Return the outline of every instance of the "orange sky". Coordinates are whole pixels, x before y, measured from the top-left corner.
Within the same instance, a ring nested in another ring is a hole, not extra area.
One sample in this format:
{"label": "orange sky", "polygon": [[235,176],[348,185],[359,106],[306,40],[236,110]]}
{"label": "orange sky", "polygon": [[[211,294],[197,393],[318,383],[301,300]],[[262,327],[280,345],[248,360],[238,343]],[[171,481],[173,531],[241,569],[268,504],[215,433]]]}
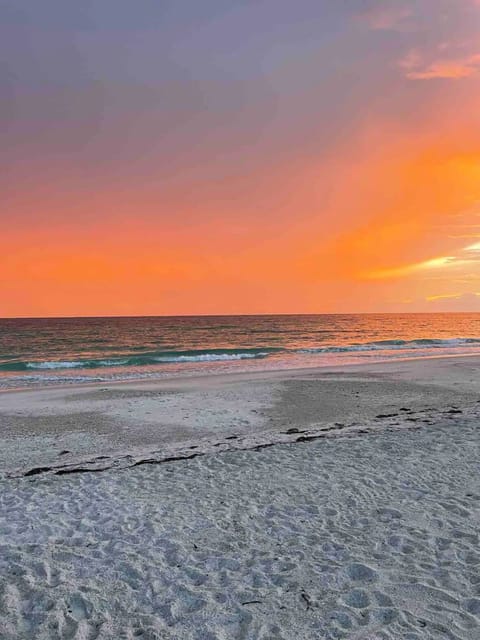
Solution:
{"label": "orange sky", "polygon": [[10,71],[3,87],[9,97],[0,113],[7,141],[2,151],[2,256],[0,260],[0,316],[112,315],[480,310],[480,5],[472,0],[408,2],[297,3],[265,3],[206,2],[202,10],[178,12],[173,2],[170,13],[157,17],[151,3],[140,1],[134,18],[128,14],[128,3],[121,1],[116,13],[61,9],[58,0],[46,0],[45,11],[38,15],[27,0],[16,0],[17,14],[5,5],[0,37]]}

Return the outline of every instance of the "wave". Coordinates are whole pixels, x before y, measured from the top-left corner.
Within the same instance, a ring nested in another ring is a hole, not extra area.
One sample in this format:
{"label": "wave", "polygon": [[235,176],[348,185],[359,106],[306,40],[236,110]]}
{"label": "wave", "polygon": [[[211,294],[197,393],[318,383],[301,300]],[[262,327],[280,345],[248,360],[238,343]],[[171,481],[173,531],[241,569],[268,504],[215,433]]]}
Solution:
{"label": "wave", "polygon": [[406,350],[433,348],[452,348],[456,347],[480,345],[480,339],[474,338],[453,338],[451,339],[426,339],[404,340],[387,340],[362,343],[358,343],[347,345],[333,345],[300,349],[296,350],[297,353],[313,354],[318,353],[337,353],[350,352],[373,351]]}
{"label": "wave", "polygon": [[422,349],[429,353],[434,349],[470,348],[480,346],[480,338],[453,338],[447,339],[424,338],[412,340],[393,339],[343,345],[327,344],[309,347],[291,349],[279,347],[235,348],[192,350],[165,350],[139,353],[135,347],[130,347],[127,354],[106,355],[96,358],[81,358],[77,356],[70,359],[29,360],[11,359],[0,363],[0,372],[21,372],[38,371],[40,375],[46,375],[48,371],[81,369],[86,370],[109,368],[136,367],[188,363],[208,363],[262,359],[277,354],[285,356],[308,354],[334,354],[364,352],[382,352],[386,355],[393,351],[405,352]]}
{"label": "wave", "polygon": [[105,367],[147,366],[156,364],[233,361],[247,359],[256,359],[265,358],[281,349],[264,347],[266,348],[238,349],[221,349],[186,351],[167,351],[138,354],[130,354],[120,357],[89,359],[61,360],[33,361],[11,361],[0,363],[0,371],[18,372],[32,370],[83,369],[93,369]]}

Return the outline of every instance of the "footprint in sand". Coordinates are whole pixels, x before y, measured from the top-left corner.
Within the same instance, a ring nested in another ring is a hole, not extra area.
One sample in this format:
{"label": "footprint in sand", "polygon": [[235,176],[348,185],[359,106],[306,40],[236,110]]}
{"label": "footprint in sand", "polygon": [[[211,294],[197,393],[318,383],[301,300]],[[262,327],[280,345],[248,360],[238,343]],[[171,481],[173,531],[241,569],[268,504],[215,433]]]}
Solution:
{"label": "footprint in sand", "polygon": [[359,589],[354,589],[347,594],[344,599],[345,603],[349,606],[358,609],[364,609],[370,605],[370,599],[368,594],[366,591]]}
{"label": "footprint in sand", "polygon": [[92,608],[90,604],[83,599],[79,594],[74,594],[70,599],[68,605],[68,611],[77,622],[79,622],[90,617]]}
{"label": "footprint in sand", "polygon": [[476,616],[480,616],[480,600],[475,598],[472,598],[465,600],[463,604],[463,607],[467,612],[472,614]]}
{"label": "footprint in sand", "polygon": [[361,563],[353,563],[347,567],[347,573],[350,578],[355,581],[367,582],[371,582],[376,581],[378,576],[376,571],[370,567]]}
{"label": "footprint in sand", "polygon": [[382,609],[375,609],[372,613],[374,620],[382,625],[388,625],[395,621],[398,616],[398,611],[392,608],[380,608]]}
{"label": "footprint in sand", "polygon": [[375,598],[377,602],[380,607],[392,607],[393,603],[390,597],[382,592],[376,591],[374,593]]}

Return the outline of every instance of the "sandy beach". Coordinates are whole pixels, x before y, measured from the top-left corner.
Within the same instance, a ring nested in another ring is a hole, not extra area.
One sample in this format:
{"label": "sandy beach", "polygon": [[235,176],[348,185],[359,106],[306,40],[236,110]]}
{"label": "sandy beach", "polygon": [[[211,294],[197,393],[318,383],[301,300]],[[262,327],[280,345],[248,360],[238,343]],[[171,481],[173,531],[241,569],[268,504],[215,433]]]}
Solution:
{"label": "sandy beach", "polygon": [[401,361],[337,368],[203,376],[155,382],[74,386],[0,393],[0,464],[2,488],[0,496],[0,638],[54,638],[291,639],[478,639],[480,635],[480,592],[478,531],[480,516],[479,445],[478,428],[480,413],[479,356]]}
{"label": "sandy beach", "polygon": [[0,640],[480,640],[480,0],[0,0],[0,194]]}

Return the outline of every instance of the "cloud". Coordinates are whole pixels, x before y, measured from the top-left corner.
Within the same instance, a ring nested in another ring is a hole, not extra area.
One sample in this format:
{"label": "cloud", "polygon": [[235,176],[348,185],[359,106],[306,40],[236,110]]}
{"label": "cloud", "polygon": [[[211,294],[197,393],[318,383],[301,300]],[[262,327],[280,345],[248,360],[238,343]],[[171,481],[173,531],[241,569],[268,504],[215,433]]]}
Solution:
{"label": "cloud", "polygon": [[[432,272],[440,270],[462,267],[469,265],[478,265],[480,262],[480,257],[474,254],[480,254],[480,242],[466,246],[454,255],[442,256],[425,260],[420,262],[371,271],[365,275],[369,279],[388,279],[408,276],[421,272]],[[430,296],[427,300],[433,300],[444,296]],[[469,254],[465,259],[465,251]]]}
{"label": "cloud", "polygon": [[480,252],[480,242],[476,242],[478,243],[475,243],[466,247],[465,246],[465,251],[476,252]]}
{"label": "cloud", "polygon": [[379,5],[371,8],[360,15],[360,19],[366,23],[371,30],[393,30],[400,27],[408,18],[412,16],[412,9],[406,6],[391,6]]}
{"label": "cloud", "polygon": [[467,292],[465,293],[457,293],[432,296],[425,299],[425,305],[427,310],[444,311],[464,311],[467,309],[474,311],[480,310],[480,292]]}
{"label": "cloud", "polygon": [[478,66],[466,62],[444,61],[442,62],[432,63],[424,69],[407,72],[406,77],[412,80],[448,79],[458,79],[467,77],[472,75],[478,71]]}
{"label": "cloud", "polygon": [[410,275],[420,271],[426,271],[444,268],[462,266],[472,261],[461,259],[455,256],[442,256],[416,263],[402,266],[377,270],[368,273],[367,277],[371,279],[380,279],[401,277]]}
{"label": "cloud", "polygon": [[480,69],[480,54],[475,54],[457,58],[436,60],[425,63],[420,54],[415,50],[410,52],[400,61],[399,66],[405,70],[405,77],[411,80],[453,79],[462,79],[476,74]]}
{"label": "cloud", "polygon": [[407,310],[411,312],[476,312],[480,311],[480,292],[472,291],[467,292],[447,293],[420,298],[408,299],[402,301],[403,310]]}

